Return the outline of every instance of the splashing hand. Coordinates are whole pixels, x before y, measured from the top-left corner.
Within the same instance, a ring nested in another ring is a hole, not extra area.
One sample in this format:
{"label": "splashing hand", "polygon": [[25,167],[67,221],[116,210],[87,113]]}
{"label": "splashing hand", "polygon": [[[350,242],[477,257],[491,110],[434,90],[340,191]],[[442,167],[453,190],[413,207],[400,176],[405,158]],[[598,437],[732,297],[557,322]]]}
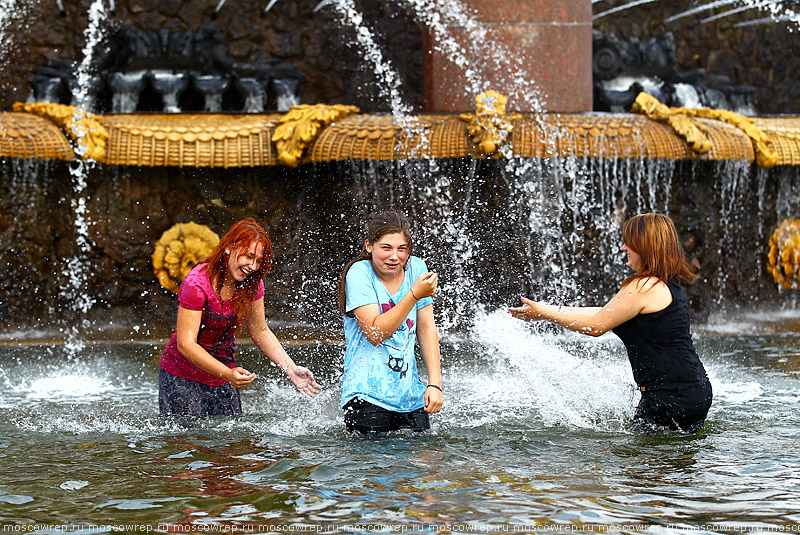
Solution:
{"label": "splashing hand", "polygon": [[301,394],[305,397],[312,398],[317,394],[318,394],[321,388],[316,382],[311,371],[305,367],[299,366],[295,366],[285,370],[290,380]]}
{"label": "splashing hand", "polygon": [[542,316],[541,312],[538,308],[539,304],[524,297],[520,298],[524,305],[525,306],[509,308],[508,311],[514,318],[526,321],[530,321],[536,319],[540,319]]}
{"label": "splashing hand", "polygon": [[250,386],[256,377],[256,374],[252,373],[241,367],[237,367],[230,370],[228,377],[224,378],[229,381],[231,385],[238,390],[244,389]]}

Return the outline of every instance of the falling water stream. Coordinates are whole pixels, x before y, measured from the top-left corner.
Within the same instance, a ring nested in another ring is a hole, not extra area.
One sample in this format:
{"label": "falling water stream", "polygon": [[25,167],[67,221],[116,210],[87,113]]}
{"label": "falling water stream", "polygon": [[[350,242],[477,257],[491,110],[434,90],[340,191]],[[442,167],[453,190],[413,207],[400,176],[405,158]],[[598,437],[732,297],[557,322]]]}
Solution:
{"label": "falling water stream", "polygon": [[[702,20],[701,23],[707,23],[748,10],[757,9],[767,12],[768,16],[760,19],[741,22],[734,25],[736,27],[758,24],[773,24],[781,22],[789,22],[793,23],[792,27],[800,25],[800,14],[794,8],[796,4],[779,0],[713,0],[675,14],[664,19],[664,23],[669,23],[710,10],[725,7],[731,5],[738,6]],[[595,14],[592,19],[597,19],[633,8],[638,6],[652,3],[660,0],[634,0]],[[592,0],[593,5],[603,0]]]}
{"label": "falling water stream", "polygon": [[13,21],[23,15],[16,0],[2,0],[0,3],[0,65],[5,67],[8,60],[10,40],[8,38],[8,30]]}
{"label": "falling water stream", "polygon": [[[510,101],[509,109],[522,109],[540,112],[544,111],[546,98],[534,80],[529,77],[529,70],[521,68],[519,56],[507,48],[506,44],[491,38],[483,24],[478,23],[478,17],[469,11],[463,3],[458,0],[405,0],[412,8],[417,18],[435,36],[434,43],[442,56],[447,58],[462,71],[468,85],[464,89],[465,94],[474,96],[493,88],[494,80],[498,73],[511,73],[508,85],[511,94],[505,95]],[[464,31],[468,37],[463,42],[455,37],[453,29]]]}
{"label": "falling water stream", "polygon": [[[70,358],[75,358],[85,347],[82,335],[90,325],[87,315],[96,300],[87,292],[87,282],[93,270],[86,255],[91,251],[91,239],[89,235],[89,221],[87,217],[87,200],[84,195],[87,185],[87,178],[93,162],[84,158],[87,149],[82,140],[89,132],[83,127],[78,125],[78,131],[73,132],[76,138],[75,149],[77,159],[70,163],[69,170],[73,180],[74,195],[71,201],[78,252],[77,256],[65,260],[64,267],[65,284],[62,289],[61,297],[65,299],[72,311],[78,314],[79,320],[70,317],[71,324],[65,329],[68,337],[67,346]],[[103,36],[103,24],[108,18],[103,0],[94,0],[89,9],[88,17],[89,25],[87,29],[82,61],[76,70],[77,90],[74,96],[75,113],[73,119],[76,124],[87,117],[87,112],[92,110],[92,64],[97,46]]]}

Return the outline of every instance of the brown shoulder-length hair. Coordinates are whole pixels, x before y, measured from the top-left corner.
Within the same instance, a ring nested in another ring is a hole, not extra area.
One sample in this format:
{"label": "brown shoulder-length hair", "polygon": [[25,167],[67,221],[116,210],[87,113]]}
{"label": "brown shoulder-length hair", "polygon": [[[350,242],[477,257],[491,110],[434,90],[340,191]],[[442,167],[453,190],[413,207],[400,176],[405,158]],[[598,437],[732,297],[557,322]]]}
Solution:
{"label": "brown shoulder-length hair", "polygon": [[360,253],[346,264],[344,268],[338,284],[338,290],[337,294],[339,310],[346,315],[346,301],[345,284],[346,276],[351,266],[356,262],[367,259],[371,259],[371,255],[366,248],[366,241],[373,244],[386,234],[402,233],[407,241],[408,247],[407,251],[410,258],[413,246],[408,219],[403,215],[397,212],[391,211],[383,211],[370,218],[367,227],[366,240],[363,245]]}
{"label": "brown shoulder-length hair", "polygon": [[648,213],[632,216],[623,226],[623,243],[640,256],[641,268],[638,272],[629,276],[623,281],[622,286],[634,280],[655,277],[665,283],[671,278],[676,277],[683,281],[688,283],[696,281],[698,277],[693,272],[691,266],[686,260],[684,251],[674,224],[670,218],[663,214]]}
{"label": "brown shoulder-length hair", "polygon": [[254,242],[260,243],[263,248],[263,258],[259,268],[246,277],[243,281],[236,283],[233,298],[233,306],[237,319],[239,332],[243,325],[243,320],[258,289],[259,283],[270,269],[272,262],[272,246],[271,241],[266,232],[253,218],[246,218],[234,224],[217,245],[207,260],[206,270],[210,280],[219,295],[222,288],[227,271],[230,254],[239,255],[243,252],[247,251]]}

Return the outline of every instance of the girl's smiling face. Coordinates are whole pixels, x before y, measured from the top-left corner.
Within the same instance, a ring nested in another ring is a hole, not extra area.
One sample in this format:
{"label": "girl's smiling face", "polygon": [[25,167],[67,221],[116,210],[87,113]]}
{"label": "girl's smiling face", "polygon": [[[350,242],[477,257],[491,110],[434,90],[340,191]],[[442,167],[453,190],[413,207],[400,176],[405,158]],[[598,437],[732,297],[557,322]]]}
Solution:
{"label": "girl's smiling face", "polygon": [[248,247],[234,248],[228,251],[228,275],[234,280],[238,282],[242,281],[253,272],[259,269],[263,261],[263,247],[260,242],[254,241]]}
{"label": "girl's smiling face", "polygon": [[366,249],[371,255],[371,261],[375,271],[381,279],[391,279],[402,273],[407,262],[408,256],[409,245],[404,234],[400,232],[382,235],[375,243],[365,242]]}

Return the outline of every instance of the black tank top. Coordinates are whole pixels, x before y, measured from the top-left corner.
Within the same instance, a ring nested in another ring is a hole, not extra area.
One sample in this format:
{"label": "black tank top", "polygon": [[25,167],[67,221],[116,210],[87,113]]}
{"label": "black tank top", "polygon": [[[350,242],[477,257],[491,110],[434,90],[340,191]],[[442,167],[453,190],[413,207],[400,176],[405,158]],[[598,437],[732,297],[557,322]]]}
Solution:
{"label": "black tank top", "polygon": [[690,314],[685,293],[676,279],[670,279],[667,284],[672,296],[672,301],[665,309],[651,313],[642,313],[613,329],[613,331],[625,344],[632,369],[635,382],[649,390],[680,388],[705,380],[706,372],[693,346],[690,331]]}

